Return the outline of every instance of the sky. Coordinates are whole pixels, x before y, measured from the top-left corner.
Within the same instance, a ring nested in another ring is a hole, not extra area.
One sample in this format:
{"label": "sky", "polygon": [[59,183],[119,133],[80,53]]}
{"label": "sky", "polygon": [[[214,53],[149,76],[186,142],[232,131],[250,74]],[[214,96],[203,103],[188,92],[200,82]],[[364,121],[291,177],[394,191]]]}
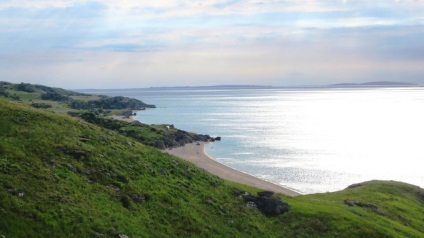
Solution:
{"label": "sky", "polygon": [[306,85],[322,85],[338,83],[357,83],[373,81],[391,81],[424,84],[424,0],[245,0],[122,0],[118,1],[50,0],[0,0],[0,80],[16,83],[24,82],[71,89],[94,88],[100,89],[169,86],[189,86],[226,85],[230,84],[287,86]]}

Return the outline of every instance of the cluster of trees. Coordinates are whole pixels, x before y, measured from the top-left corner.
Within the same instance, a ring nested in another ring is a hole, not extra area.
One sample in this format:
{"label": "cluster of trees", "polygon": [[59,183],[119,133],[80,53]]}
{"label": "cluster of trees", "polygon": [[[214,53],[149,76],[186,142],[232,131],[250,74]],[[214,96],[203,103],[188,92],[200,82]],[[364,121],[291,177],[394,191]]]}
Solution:
{"label": "cluster of trees", "polygon": [[53,92],[48,92],[41,95],[41,99],[45,100],[60,101],[68,101],[69,99],[69,97],[64,95],[57,92],[51,91]]}
{"label": "cluster of trees", "polygon": [[56,88],[49,87],[41,85],[36,85],[27,83],[13,84],[5,82],[0,82],[0,96],[3,96],[19,100],[19,96],[15,95],[11,95],[7,91],[7,89],[12,88],[17,91],[21,91],[31,93],[37,92],[42,94],[40,96],[42,100],[49,100],[63,102],[67,102],[71,108],[76,109],[84,109],[88,110],[101,109],[123,109],[136,110],[144,108],[153,108],[156,106],[146,104],[139,100],[120,96],[114,97],[101,96],[101,99],[88,101],[74,100],[69,96],[79,96],[86,95],[81,93],[69,91],[64,89]]}
{"label": "cluster of trees", "polygon": [[0,96],[8,97],[8,92],[6,91],[6,87],[5,87],[2,85],[0,85]]}
{"label": "cluster of trees", "polygon": [[7,86],[12,84],[5,82],[0,82],[0,96],[2,96],[16,101],[20,101],[22,99],[16,93],[12,94],[6,90],[9,88]]}
{"label": "cluster of trees", "polygon": [[41,99],[45,100],[62,101],[68,101],[71,99],[67,96],[79,95],[83,95],[83,94],[70,91],[58,88],[53,88],[41,85],[35,85],[27,83],[22,83],[14,85],[13,84],[13,88],[18,91],[28,92],[29,93],[33,93],[38,91],[42,91],[46,92],[41,95]]}
{"label": "cluster of trees", "polygon": [[37,108],[42,108],[44,109],[53,107],[49,104],[43,103],[32,103],[31,106]]}
{"label": "cluster of trees", "polygon": [[26,83],[20,83],[22,84],[18,84],[14,85],[14,88],[18,91],[22,91],[31,93],[36,91],[36,87],[34,85]]}

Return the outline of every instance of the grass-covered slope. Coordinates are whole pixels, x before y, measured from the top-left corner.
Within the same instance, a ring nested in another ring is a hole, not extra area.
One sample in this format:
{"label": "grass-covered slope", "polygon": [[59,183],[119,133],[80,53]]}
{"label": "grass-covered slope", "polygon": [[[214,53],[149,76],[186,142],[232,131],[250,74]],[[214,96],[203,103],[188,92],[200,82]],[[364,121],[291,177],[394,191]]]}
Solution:
{"label": "grass-covered slope", "polygon": [[[187,163],[112,131],[65,116],[58,115],[23,105],[0,100],[0,236],[11,237],[117,237],[124,234],[130,237],[424,237],[424,191],[418,187],[396,182],[371,182],[335,193],[309,195],[292,198],[282,197],[290,206],[290,211],[277,217],[267,217],[257,210],[246,206],[240,196],[245,190],[253,194],[257,189],[230,183],[209,174]],[[345,200],[354,205],[347,206]]]}
{"label": "grass-covered slope", "polygon": [[116,97],[112,97],[100,95],[92,95],[75,92],[59,88],[54,88],[45,86],[26,83],[15,84],[7,82],[0,81],[0,98],[5,98],[30,105],[37,108],[41,108],[61,114],[66,114],[77,115],[89,111],[94,112],[99,115],[125,114],[130,110],[137,110],[141,108],[154,108],[154,105],[150,105],[136,99],[118,96]]}
{"label": "grass-covered slope", "polygon": [[182,146],[187,143],[191,143],[195,141],[207,141],[211,139],[209,136],[190,133],[177,129],[173,127],[169,130],[166,125],[147,125],[139,122],[131,123],[110,119],[108,116],[115,114],[121,114],[127,117],[133,114],[132,110],[149,107],[153,108],[156,106],[147,104],[139,100],[120,96],[112,97],[101,95],[94,95],[84,94],[63,89],[25,83],[16,84],[0,81],[0,98],[25,104],[48,111],[60,114],[71,115],[75,117],[79,117],[93,124],[109,129],[114,130],[121,134],[129,136],[145,144],[153,146],[162,149]]}
{"label": "grass-covered slope", "polygon": [[[327,237],[424,237],[424,190],[419,187],[399,182],[389,181],[371,181],[356,185],[339,192],[319,194],[313,194],[305,196],[301,196],[288,200],[292,207],[292,215],[295,217],[311,217],[311,220],[306,219],[308,225],[297,227],[301,230],[315,228],[320,231],[328,231]],[[345,204],[354,202],[355,206],[349,206]]]}
{"label": "grass-covered slope", "polygon": [[141,123],[138,120],[131,123],[97,116],[93,113],[85,113],[80,116],[85,121],[107,129],[113,130],[121,134],[132,138],[146,145],[149,145],[161,149],[177,147],[183,146],[188,143],[192,143],[196,141],[203,141],[205,142],[214,140],[208,135],[203,135],[184,131],[168,125],[163,124],[161,125],[149,125]]}

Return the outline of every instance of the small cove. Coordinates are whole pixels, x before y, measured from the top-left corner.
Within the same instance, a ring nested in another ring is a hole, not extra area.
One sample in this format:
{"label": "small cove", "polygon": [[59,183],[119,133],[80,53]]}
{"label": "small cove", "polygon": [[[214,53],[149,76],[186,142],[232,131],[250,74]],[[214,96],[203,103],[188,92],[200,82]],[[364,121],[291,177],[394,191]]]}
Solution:
{"label": "small cove", "polygon": [[217,90],[168,89],[154,90],[150,89],[105,91],[100,93],[111,95],[121,95],[136,98],[150,104],[155,104],[158,108],[138,112],[136,119],[148,124],[173,124],[178,128],[203,134],[222,137],[222,141],[206,145],[206,152],[217,161],[243,172],[294,189],[303,193],[314,193],[340,190],[351,184],[373,179],[398,180],[424,187],[424,177],[420,171],[424,150],[421,145],[424,133],[424,90],[420,88],[373,88],[351,89],[324,89],[227,89]]}

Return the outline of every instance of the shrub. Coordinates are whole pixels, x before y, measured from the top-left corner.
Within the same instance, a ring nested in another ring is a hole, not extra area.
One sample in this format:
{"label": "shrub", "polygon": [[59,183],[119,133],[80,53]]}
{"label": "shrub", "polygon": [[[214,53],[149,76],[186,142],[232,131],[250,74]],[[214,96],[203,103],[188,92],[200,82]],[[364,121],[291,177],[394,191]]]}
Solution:
{"label": "shrub", "polygon": [[41,99],[45,100],[62,101],[67,101],[69,98],[68,97],[63,95],[56,92],[48,92],[46,93],[41,95]]}

